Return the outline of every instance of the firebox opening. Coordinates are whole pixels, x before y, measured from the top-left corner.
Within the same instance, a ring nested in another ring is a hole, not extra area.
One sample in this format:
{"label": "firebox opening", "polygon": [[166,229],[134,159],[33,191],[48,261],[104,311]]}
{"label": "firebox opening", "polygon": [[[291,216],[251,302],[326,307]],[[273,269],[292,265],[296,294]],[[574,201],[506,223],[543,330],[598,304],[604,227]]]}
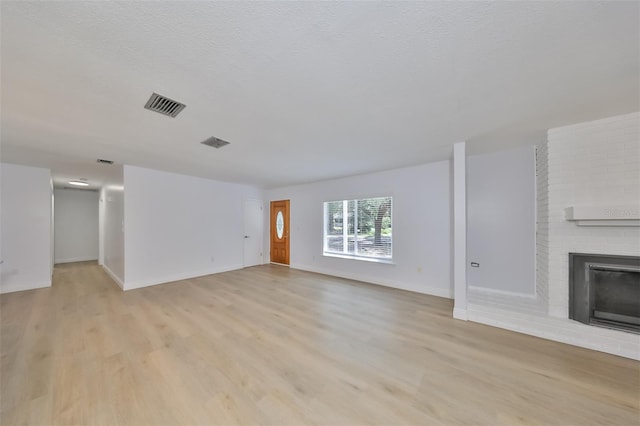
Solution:
{"label": "firebox opening", "polygon": [[588,324],[628,331],[640,334],[640,257],[628,256],[594,255],[570,253],[570,318]]}

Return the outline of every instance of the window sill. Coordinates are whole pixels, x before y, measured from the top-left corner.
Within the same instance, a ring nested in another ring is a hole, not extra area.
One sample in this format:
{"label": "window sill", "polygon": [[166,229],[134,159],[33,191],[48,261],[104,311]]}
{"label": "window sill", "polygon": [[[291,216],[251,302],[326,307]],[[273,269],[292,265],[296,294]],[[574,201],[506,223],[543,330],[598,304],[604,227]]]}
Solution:
{"label": "window sill", "polygon": [[335,253],[327,252],[323,252],[323,256],[327,257],[331,257],[352,260],[356,260],[374,263],[386,264],[395,265],[395,262],[391,259],[387,259],[373,258],[361,256],[355,256]]}

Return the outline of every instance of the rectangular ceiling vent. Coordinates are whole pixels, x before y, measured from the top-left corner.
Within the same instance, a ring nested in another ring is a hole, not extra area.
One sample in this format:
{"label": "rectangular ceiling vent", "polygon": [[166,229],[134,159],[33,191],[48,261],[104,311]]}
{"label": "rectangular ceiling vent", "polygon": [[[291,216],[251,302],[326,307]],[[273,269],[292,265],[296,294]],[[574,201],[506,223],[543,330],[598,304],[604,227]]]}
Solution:
{"label": "rectangular ceiling vent", "polygon": [[97,163],[113,165],[111,164],[115,163],[111,160],[101,159],[97,159]]}
{"label": "rectangular ceiling vent", "polygon": [[175,118],[186,106],[186,105],[173,100],[163,96],[156,93],[153,93],[150,98],[145,105],[144,108],[153,111]]}
{"label": "rectangular ceiling vent", "polygon": [[224,146],[229,145],[229,142],[223,140],[215,137],[211,137],[206,140],[200,143],[218,149]]}

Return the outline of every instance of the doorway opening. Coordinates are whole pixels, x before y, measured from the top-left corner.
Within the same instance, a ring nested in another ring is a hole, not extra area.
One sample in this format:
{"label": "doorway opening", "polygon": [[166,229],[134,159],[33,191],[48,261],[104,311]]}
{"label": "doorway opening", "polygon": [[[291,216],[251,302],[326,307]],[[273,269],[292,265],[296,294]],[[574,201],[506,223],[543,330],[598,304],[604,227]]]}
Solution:
{"label": "doorway opening", "polygon": [[93,190],[54,188],[54,227],[54,264],[88,261],[97,261],[99,257],[99,193]]}

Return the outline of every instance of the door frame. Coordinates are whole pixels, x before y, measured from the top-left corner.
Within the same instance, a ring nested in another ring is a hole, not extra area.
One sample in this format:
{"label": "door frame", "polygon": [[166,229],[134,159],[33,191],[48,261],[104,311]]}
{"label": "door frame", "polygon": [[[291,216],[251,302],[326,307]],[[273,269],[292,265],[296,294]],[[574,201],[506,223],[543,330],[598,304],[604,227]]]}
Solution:
{"label": "door frame", "polygon": [[[263,249],[264,247],[264,216],[263,201],[256,198],[246,198],[244,202],[243,221],[244,219],[243,246],[243,267],[256,266],[264,263]],[[260,220],[259,219],[260,226],[259,235],[248,235],[247,222],[247,212],[250,207],[249,204],[254,204],[253,208],[259,206],[259,210]],[[247,238],[251,238],[259,242],[260,258],[259,263],[252,263],[251,265],[247,265],[247,256],[246,254]]]}
{"label": "door frame", "polygon": [[[290,199],[284,200],[274,200],[270,201],[269,210],[269,262],[272,264],[288,266],[290,265],[290,217],[291,213],[290,204]],[[284,216],[284,238],[286,246],[286,262],[277,262],[272,260],[273,256],[273,250],[274,242],[277,238],[277,232],[275,227],[274,206],[277,203],[285,203],[286,209],[286,213]]]}

